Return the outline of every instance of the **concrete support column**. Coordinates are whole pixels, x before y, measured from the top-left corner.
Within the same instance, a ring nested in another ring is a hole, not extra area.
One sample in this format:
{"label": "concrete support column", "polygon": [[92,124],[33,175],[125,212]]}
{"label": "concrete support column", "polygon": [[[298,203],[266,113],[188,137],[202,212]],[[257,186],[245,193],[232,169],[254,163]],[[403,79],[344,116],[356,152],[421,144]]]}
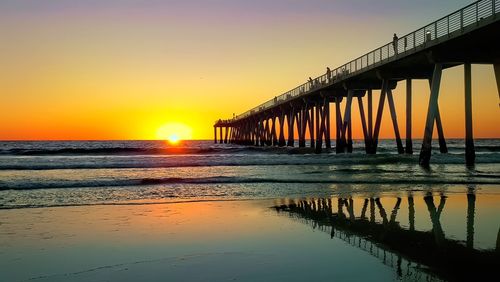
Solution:
{"label": "concrete support column", "polygon": [[336,97],[335,101],[336,115],[336,153],[340,153],[344,151],[344,145],[342,139],[342,125],[343,123],[341,114],[340,103],[341,101],[339,97]]}
{"label": "concrete support column", "polygon": [[264,134],[265,138],[265,145],[269,146],[272,145],[272,141],[271,130],[270,122],[271,122],[269,118],[266,118],[265,123],[265,130]]}
{"label": "concrete support column", "polygon": [[321,131],[321,127],[323,122],[321,107],[321,103],[320,102],[316,102],[316,109],[315,114],[316,118],[316,138],[315,153],[321,153],[322,149],[322,147],[323,135]]}
{"label": "concrete support column", "polygon": [[295,113],[294,109],[292,106],[288,115],[288,141],[287,146],[293,147],[294,145],[294,129]]}
{"label": "concrete support column", "polygon": [[310,147],[313,148],[315,147],[315,135],[314,130],[315,126],[314,117],[314,106],[309,106],[307,109],[307,115],[309,119],[309,125],[310,143]]}
{"label": "concrete support column", "polygon": [[406,145],[405,152],[408,154],[413,154],[412,135],[412,80],[410,79],[406,79]]}
{"label": "concrete support column", "polygon": [[297,118],[297,124],[299,136],[299,147],[305,147],[305,142],[306,122],[306,109],[307,105],[305,105],[299,110]]}
{"label": "concrete support column", "polygon": [[227,144],[228,142],[229,127],[226,126],[225,128],[224,143]]}
{"label": "concrete support column", "polygon": [[352,119],[349,119],[347,127],[347,151],[348,153],[352,153],[353,152],[353,148],[352,131]]}
{"label": "concrete support column", "polygon": [[273,115],[272,120],[271,137],[272,135],[272,144],[273,146],[277,146],[278,144],[278,140],[276,130],[276,122],[277,118],[276,115]]}
{"label": "concrete support column", "polygon": [[280,147],[282,147],[286,145],[284,134],[285,116],[283,112],[281,112],[279,118],[280,129],[278,145]]}
{"label": "concrete support column", "polygon": [[472,101],[471,94],[472,90],[471,83],[471,64],[467,62],[464,66],[464,76],[465,98],[465,143],[466,165],[473,165],[475,161],[475,151],[473,137],[472,110]]}
{"label": "concrete support column", "polygon": [[372,117],[373,119],[372,102],[372,89],[368,89],[367,98],[368,102],[367,100],[368,106],[367,104],[368,110],[366,111],[368,111],[367,115],[368,115],[367,119],[368,121],[368,127],[369,139],[371,139],[373,134],[373,124]]}
{"label": "concrete support column", "polygon": [[218,127],[214,126],[214,143],[217,144],[217,128]]}
{"label": "concrete support column", "polygon": [[365,113],[364,108],[363,101],[361,96],[359,96],[358,98],[357,96],[360,115],[360,116],[362,127],[366,153],[368,153],[369,149],[369,136],[366,121]]}
{"label": "concrete support column", "polygon": [[[342,132],[341,139],[343,143],[347,145],[348,151],[350,145],[348,141],[347,142],[347,137],[346,135],[348,134],[347,130],[350,124],[351,118],[351,110],[352,100],[354,92],[353,90],[348,90],[346,105],[344,113],[342,128]],[[351,151],[352,153],[352,148]]]}
{"label": "concrete support column", "polygon": [[324,115],[326,120],[325,137],[325,144],[326,148],[330,149],[331,147],[331,139],[330,120],[330,106],[329,108],[330,103],[329,98],[325,98],[324,101]]}

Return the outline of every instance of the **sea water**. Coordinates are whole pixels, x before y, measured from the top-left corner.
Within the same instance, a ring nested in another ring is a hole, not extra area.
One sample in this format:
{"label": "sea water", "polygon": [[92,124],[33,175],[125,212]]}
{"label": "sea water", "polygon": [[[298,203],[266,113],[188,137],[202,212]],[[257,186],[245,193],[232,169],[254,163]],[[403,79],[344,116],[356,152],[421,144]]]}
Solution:
{"label": "sea water", "polygon": [[327,196],[345,193],[366,193],[390,191],[409,191],[422,190],[435,185],[458,192],[464,192],[468,185],[495,186],[500,185],[500,139],[480,139],[475,141],[476,155],[476,166],[465,167],[464,140],[447,140],[449,153],[440,155],[438,148],[434,148],[430,168],[424,168],[418,165],[419,140],[414,142],[415,155],[398,155],[394,140],[380,140],[377,155],[365,155],[363,141],[355,141],[353,153],[336,154],[334,150],[319,154],[298,148],[252,147],[227,144],[216,144],[212,141],[186,141],[173,145],[163,141],[66,141],[0,142],[0,209],[146,202],[198,200],[257,199],[285,197]]}

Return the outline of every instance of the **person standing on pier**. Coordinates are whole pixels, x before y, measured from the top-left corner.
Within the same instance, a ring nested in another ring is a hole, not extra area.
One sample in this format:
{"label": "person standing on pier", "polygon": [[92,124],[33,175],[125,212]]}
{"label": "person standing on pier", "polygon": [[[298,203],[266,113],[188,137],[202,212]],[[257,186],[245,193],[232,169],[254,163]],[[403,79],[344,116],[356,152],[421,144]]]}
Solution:
{"label": "person standing on pier", "polygon": [[396,33],[394,33],[393,38],[393,42],[394,54],[397,55],[398,53],[398,35],[397,37]]}
{"label": "person standing on pier", "polygon": [[310,88],[311,90],[313,87],[313,81],[311,77],[309,77],[308,82],[309,80]]}
{"label": "person standing on pier", "polygon": [[331,77],[331,71],[329,67],[327,67],[327,69],[326,73],[328,82],[330,83]]}

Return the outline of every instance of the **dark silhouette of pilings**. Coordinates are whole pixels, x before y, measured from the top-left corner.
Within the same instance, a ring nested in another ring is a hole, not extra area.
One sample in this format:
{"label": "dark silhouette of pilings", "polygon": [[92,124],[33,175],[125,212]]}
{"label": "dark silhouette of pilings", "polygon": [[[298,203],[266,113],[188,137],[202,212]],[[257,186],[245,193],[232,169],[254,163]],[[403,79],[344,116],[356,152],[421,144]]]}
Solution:
{"label": "dark silhouette of pilings", "polygon": [[[229,143],[260,146],[285,146],[294,147],[298,136],[298,147],[305,147],[308,137],[310,141],[310,147],[314,148],[316,153],[320,153],[324,148],[331,148],[331,129],[330,102],[335,104],[335,149],[337,153],[352,152],[353,143],[352,138],[352,107],[353,99],[357,99],[359,110],[362,130],[366,153],[374,155],[377,151],[384,107],[386,99],[389,109],[398,153],[412,153],[411,116],[411,94],[411,78],[406,79],[407,83],[406,124],[406,151],[403,145],[400,134],[396,113],[396,108],[392,91],[396,85],[396,81],[388,78],[380,80],[380,94],[374,123],[373,118],[373,87],[365,89],[353,89],[337,92],[323,92],[317,97],[305,98],[298,101],[287,103],[237,121],[229,120],[223,121],[219,120],[214,127],[214,142],[217,142],[217,135],[219,135],[219,143]],[[427,120],[436,122],[441,142],[442,151],[446,152],[446,147],[437,102],[442,67],[437,63],[431,84],[431,94]],[[421,153],[420,161],[424,166],[430,158],[430,144],[434,122],[426,122],[426,128]],[[467,151],[473,151],[473,145],[467,145]],[[364,99],[367,99],[367,112],[365,112]],[[341,112],[342,102],[345,102],[344,113]],[[467,140],[472,140],[472,134],[467,134]],[[471,118],[466,118],[467,128],[469,128],[468,123]],[[466,97],[470,97],[470,91],[466,91]],[[468,117],[472,111],[466,110]],[[470,103],[466,103],[466,108]]]}
{"label": "dark silhouette of pilings", "polygon": [[[440,153],[447,153],[447,147],[438,104],[439,91],[443,67],[443,63],[435,63],[433,73],[424,73],[417,76],[409,76],[405,78],[406,84],[406,138],[404,147],[402,141],[397,118],[393,90],[401,78],[394,78],[389,75],[381,75],[379,82],[363,89],[350,88],[333,91],[321,91],[314,95],[297,100],[293,100],[238,120],[218,120],[214,126],[214,142],[259,146],[298,147],[305,148],[308,140],[311,148],[317,153],[321,153],[325,149],[331,149],[331,123],[334,119],[335,149],[336,153],[352,152],[353,146],[352,133],[353,129],[352,116],[352,108],[353,100],[357,100],[365,148],[366,154],[376,154],[386,101],[388,106],[398,153],[413,154],[412,129],[412,80],[420,78],[427,79],[430,85],[430,94],[422,146],[420,152],[419,163],[424,166],[429,166],[431,155],[433,129],[436,124]],[[464,66],[465,104],[465,124],[466,132],[465,140],[466,162],[469,166],[475,163],[475,154],[472,125],[471,76],[471,64],[467,62]],[[500,89],[500,67],[497,63],[494,68],[497,79],[497,83]],[[373,103],[374,90],[380,90],[378,105]],[[334,104],[334,114],[330,116],[330,103]],[[373,106],[377,107],[374,118],[373,114]],[[368,105],[365,110],[365,99]]]}
{"label": "dark silhouette of pilings", "polygon": [[[473,249],[474,233],[469,231],[473,225],[473,215],[475,211],[475,198],[473,189],[469,189],[467,197],[467,241],[465,246],[461,240],[446,237],[440,222],[441,215],[445,208],[446,196],[442,194],[438,196],[439,202],[437,208],[434,203],[435,196],[429,193],[423,197],[432,227],[432,231],[422,230],[415,230],[414,221],[415,207],[413,197],[410,193],[407,199],[410,216],[410,228],[400,225],[397,219],[398,212],[403,202],[401,198],[397,197],[389,219],[382,203],[379,198],[365,198],[359,215],[355,213],[352,197],[338,197],[335,202],[333,198],[323,199],[304,199],[281,204],[273,207],[278,213],[288,216],[310,226],[314,229],[330,234],[330,238],[337,238],[378,258],[385,264],[394,268],[398,277],[405,277],[409,280],[420,280],[419,276],[410,276],[421,269],[435,277],[452,281],[473,281],[487,276],[489,280],[496,275],[500,258],[500,229],[498,232],[496,249],[485,250]],[[381,220],[375,220],[375,214],[378,210]],[[369,208],[372,218],[368,219],[366,213]]]}
{"label": "dark silhouette of pilings", "polygon": [[476,196],[473,191],[469,191],[467,194],[467,233],[466,246],[470,248],[473,248],[474,240],[474,230],[475,208]]}

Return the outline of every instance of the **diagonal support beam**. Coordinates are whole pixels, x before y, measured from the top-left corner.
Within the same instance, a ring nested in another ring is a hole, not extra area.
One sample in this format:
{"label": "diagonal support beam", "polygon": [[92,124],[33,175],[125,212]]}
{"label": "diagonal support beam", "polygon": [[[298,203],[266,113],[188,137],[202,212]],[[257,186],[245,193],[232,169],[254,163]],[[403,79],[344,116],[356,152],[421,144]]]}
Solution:
{"label": "diagonal support beam", "polygon": [[381,123],[383,112],[385,102],[386,92],[388,85],[388,81],[384,80],[382,83],[382,87],[379,102],[376,119],[375,124],[374,132],[373,132],[370,149],[370,154],[375,154],[377,150],[378,142],[378,138],[380,130]]}
{"label": "diagonal support beam", "polygon": [[392,91],[389,87],[386,92],[387,92],[387,94],[388,102],[392,120],[395,135],[398,151],[399,154],[403,154],[404,150],[401,139],[398,126],[396,113],[395,106],[393,98]]}
{"label": "diagonal support beam", "polygon": [[420,165],[425,166],[429,166],[431,156],[432,142],[432,137],[433,129],[438,107],[438,100],[442,71],[442,64],[436,63],[434,69],[431,88],[431,95],[430,95],[425,128],[423,141],[422,142],[422,147],[420,153],[419,161]]}
{"label": "diagonal support beam", "polygon": [[[439,107],[439,103],[436,107],[436,111],[435,120],[437,129],[438,137],[440,152],[443,153],[447,153],[448,151],[444,135],[444,133],[442,125],[440,112]],[[432,82],[433,78],[432,77],[429,81],[429,84],[432,89]]]}
{"label": "diagonal support beam", "polygon": [[[498,95],[500,100],[500,63],[497,63],[493,65],[494,69],[495,76],[496,80]],[[499,105],[500,107],[500,102]]]}

